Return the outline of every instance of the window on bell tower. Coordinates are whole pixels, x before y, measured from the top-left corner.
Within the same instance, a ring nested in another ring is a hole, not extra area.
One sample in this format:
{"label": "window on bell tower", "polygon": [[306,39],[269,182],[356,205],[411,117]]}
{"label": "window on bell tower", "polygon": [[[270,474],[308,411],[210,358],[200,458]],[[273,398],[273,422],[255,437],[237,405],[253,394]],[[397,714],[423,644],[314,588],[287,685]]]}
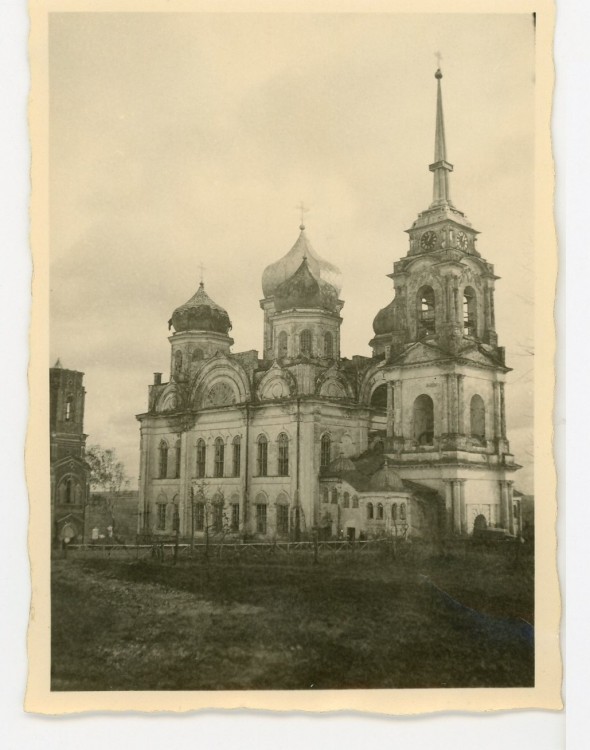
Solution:
{"label": "window on bell tower", "polygon": [[434,406],[432,398],[426,394],[422,394],[415,399],[413,409],[414,433],[414,438],[419,445],[433,445],[434,427]]}
{"label": "window on bell tower", "polygon": [[418,333],[419,337],[431,335],[435,333],[435,299],[434,290],[429,286],[423,286],[418,293],[417,305]]}
{"label": "window on bell tower", "polygon": [[481,441],[485,441],[485,405],[483,399],[479,394],[474,394],[470,403],[470,430],[471,436]]}
{"label": "window on bell tower", "polygon": [[334,355],[333,336],[331,332],[326,332],[324,336],[324,356],[331,359]]}

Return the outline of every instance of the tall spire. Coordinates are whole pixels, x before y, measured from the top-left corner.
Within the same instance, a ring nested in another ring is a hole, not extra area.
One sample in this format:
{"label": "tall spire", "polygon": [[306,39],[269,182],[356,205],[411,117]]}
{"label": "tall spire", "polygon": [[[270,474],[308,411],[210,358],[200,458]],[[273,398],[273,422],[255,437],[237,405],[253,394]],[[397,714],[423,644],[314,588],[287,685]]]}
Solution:
{"label": "tall spire", "polygon": [[446,156],[446,147],[441,86],[442,73],[439,67],[434,75],[437,80],[437,99],[436,122],[435,145],[434,163],[428,166],[434,175],[433,184],[433,198],[432,207],[446,204],[453,205],[450,197],[449,178],[449,174],[453,169],[453,165],[448,162]]}

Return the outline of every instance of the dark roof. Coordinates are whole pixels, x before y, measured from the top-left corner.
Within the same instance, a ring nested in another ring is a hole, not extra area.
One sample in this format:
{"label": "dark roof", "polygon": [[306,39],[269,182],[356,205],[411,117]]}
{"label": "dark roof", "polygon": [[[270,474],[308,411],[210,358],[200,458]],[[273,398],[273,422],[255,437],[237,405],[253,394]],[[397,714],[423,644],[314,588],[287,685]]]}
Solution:
{"label": "dark roof", "polygon": [[[354,470],[339,470],[338,459],[332,462],[322,473],[322,479],[338,479],[346,482],[358,492],[381,491],[406,491],[431,502],[439,496],[437,491],[419,483],[404,479],[399,484],[400,477],[396,470],[389,466],[385,466],[387,458],[383,453],[372,450],[367,450],[356,459],[346,459],[347,464],[349,460],[354,466]],[[395,476],[396,480],[394,483],[381,481],[384,472]]]}
{"label": "dark roof", "polygon": [[213,301],[205,291],[203,282],[201,282],[197,291],[186,303],[175,309],[169,322],[169,327],[173,325],[176,332],[189,330],[210,331],[227,334],[232,326],[228,314],[223,308]]}

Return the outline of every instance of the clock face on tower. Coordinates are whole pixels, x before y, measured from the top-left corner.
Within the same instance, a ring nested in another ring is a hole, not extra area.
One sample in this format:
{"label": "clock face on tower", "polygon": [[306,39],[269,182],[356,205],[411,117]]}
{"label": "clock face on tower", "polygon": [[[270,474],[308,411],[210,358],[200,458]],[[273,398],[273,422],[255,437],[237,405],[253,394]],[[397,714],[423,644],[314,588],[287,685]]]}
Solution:
{"label": "clock face on tower", "polygon": [[459,232],[457,236],[457,243],[460,249],[462,250],[466,250],[468,245],[468,239],[467,235],[463,232]]}
{"label": "clock face on tower", "polygon": [[432,250],[436,243],[437,239],[435,232],[431,231],[426,231],[422,236],[420,241],[420,245],[423,250]]}

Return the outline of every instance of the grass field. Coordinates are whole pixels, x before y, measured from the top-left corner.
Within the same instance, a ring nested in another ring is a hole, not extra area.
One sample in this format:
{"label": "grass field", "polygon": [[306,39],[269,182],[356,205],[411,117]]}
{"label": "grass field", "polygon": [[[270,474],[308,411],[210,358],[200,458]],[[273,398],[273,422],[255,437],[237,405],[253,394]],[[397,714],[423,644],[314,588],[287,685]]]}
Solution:
{"label": "grass field", "polygon": [[531,686],[534,681],[534,656],[530,630],[520,620],[533,621],[533,562],[527,556],[516,563],[507,550],[482,550],[463,555],[441,557],[375,556],[362,560],[340,559],[315,565],[297,558],[288,563],[180,562],[55,559],[52,568],[52,690],[203,690],[464,687]]}

